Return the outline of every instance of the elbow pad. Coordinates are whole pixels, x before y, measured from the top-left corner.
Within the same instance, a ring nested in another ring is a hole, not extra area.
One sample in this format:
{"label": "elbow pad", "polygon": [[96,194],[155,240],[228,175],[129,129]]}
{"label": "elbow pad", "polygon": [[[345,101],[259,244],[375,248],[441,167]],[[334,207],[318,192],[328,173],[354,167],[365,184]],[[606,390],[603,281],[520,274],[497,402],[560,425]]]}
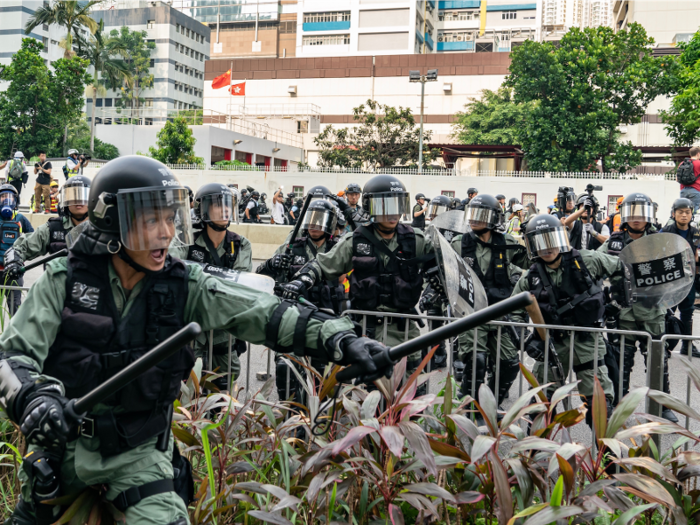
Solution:
{"label": "elbow pad", "polygon": [[298,271],[294,278],[301,280],[306,285],[307,289],[311,288],[318,281],[322,279],[322,276],[319,270],[314,263],[314,261],[309,261]]}

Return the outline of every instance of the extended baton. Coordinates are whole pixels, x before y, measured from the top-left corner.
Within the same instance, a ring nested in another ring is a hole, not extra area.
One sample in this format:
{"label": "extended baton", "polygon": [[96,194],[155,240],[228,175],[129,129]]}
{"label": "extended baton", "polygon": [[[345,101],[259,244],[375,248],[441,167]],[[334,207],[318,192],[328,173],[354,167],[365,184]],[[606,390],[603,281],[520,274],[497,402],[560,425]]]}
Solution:
{"label": "extended baton", "polygon": [[[527,308],[532,301],[530,292],[523,292],[517,295],[469,315],[459,320],[447,324],[437,329],[391,348],[388,352],[372,356],[378,369],[382,369],[392,365],[399,360],[425,348],[433,346],[467,331],[492,321],[519,309]],[[338,382],[347,382],[362,375],[362,368],[358,365],[352,365],[337,373],[336,378]]]}
{"label": "extended baton", "polygon": [[289,243],[285,251],[286,255],[291,253],[292,246],[294,243],[300,230],[302,221],[310,203],[312,199],[311,193],[309,193],[297,218],[294,230]]}
{"label": "extended baton", "polygon": [[202,333],[200,325],[192,322],[161,343],[84,396],[78,399],[72,399],[69,403],[67,410],[74,418],[78,420],[96,405],[106,400],[139,376],[151,368],[169,357],[192,341]]}
{"label": "extended baton", "polygon": [[64,249],[49,255],[41,259],[32,262],[26,265],[21,269],[20,268],[20,273],[24,273],[29,270],[42,265],[54,259],[68,255],[68,249],[64,247]]}

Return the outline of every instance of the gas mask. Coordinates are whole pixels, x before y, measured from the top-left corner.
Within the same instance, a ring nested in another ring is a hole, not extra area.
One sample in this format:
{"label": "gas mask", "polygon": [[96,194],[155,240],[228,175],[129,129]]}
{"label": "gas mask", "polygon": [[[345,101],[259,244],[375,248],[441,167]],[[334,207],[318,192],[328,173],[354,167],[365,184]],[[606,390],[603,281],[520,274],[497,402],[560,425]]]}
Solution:
{"label": "gas mask", "polygon": [[0,196],[0,217],[5,220],[9,220],[13,218],[15,208],[16,204],[16,199],[14,195],[10,193],[2,193]]}

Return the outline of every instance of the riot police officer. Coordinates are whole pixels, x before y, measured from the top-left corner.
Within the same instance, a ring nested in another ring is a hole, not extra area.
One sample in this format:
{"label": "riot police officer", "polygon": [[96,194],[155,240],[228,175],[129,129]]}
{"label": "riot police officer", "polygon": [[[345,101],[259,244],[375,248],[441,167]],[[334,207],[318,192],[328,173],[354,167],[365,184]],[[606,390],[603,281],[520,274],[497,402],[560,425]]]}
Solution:
{"label": "riot police officer", "polygon": [[[194,197],[194,213],[196,221],[202,225],[202,230],[195,233],[194,244],[187,246],[179,244],[171,249],[171,255],[177,258],[234,270],[248,272],[252,271],[252,245],[248,239],[228,229],[232,221],[236,222],[238,206],[236,191],[220,183],[209,183],[199,188]],[[209,333],[203,334],[196,346],[196,357],[201,357],[212,371],[216,370],[218,374],[227,374],[229,365],[228,333],[218,330],[214,335],[212,348],[213,362],[208,364],[209,346]],[[239,376],[241,367],[239,357],[246,349],[245,341],[233,340],[230,356],[231,377],[222,376],[212,381],[222,391],[228,391],[230,383]]]}
{"label": "riot police officer", "polygon": [[[28,219],[18,211],[19,201],[19,193],[12,184],[1,184],[0,189],[0,255],[3,261],[3,266],[0,270],[5,270],[5,256],[23,234],[32,233],[34,229]],[[3,284],[13,286],[23,286],[24,282],[23,276],[17,271],[17,255],[10,253],[11,257],[6,261],[10,266],[8,274],[3,277]],[[21,290],[7,291],[6,302],[10,315],[14,315],[22,301]]]}
{"label": "riot police officer", "polygon": [[443,195],[439,195],[431,199],[426,211],[425,216],[426,219],[431,221],[440,214],[450,210],[451,206],[451,201],[449,197]]}
{"label": "riot police officer", "polygon": [[564,219],[564,224],[569,230],[570,243],[572,247],[579,250],[581,249],[596,250],[607,240],[610,235],[610,231],[606,224],[598,222],[596,218],[599,208],[599,203],[595,196],[584,194],[578,198],[576,205],[579,209]]}
{"label": "riot police officer", "polygon": [[506,208],[506,202],[505,204],[506,199],[505,195],[501,194],[497,194],[496,197],[496,198],[501,206],[501,207],[505,214]]}
{"label": "riot police officer", "polygon": [[[624,265],[616,258],[594,251],[573,249],[570,245],[566,229],[557,218],[551,215],[543,214],[534,217],[528,223],[525,233],[526,250],[533,263],[516,285],[512,295],[529,290],[536,298],[546,324],[586,327],[602,327],[606,302],[602,282],[603,278],[611,278],[611,296],[622,305],[629,300],[625,284],[628,277]],[[585,397],[588,404],[587,423],[591,425],[592,399],[594,386],[595,354],[595,335],[589,332],[577,332],[574,339],[574,362],[570,364],[570,334],[550,329],[550,340],[562,365],[565,375],[571,364],[579,383],[578,392]],[[613,386],[604,362],[605,345],[601,336],[598,343],[597,375],[607,399],[610,411],[614,395]],[[543,363],[545,347],[536,330],[526,346],[528,353],[537,360],[534,370],[539,381],[544,379]],[[548,381],[566,379],[555,377],[554,371],[548,371]],[[514,315],[524,321],[527,315],[522,310]],[[553,358],[548,358],[549,365],[553,365]]]}
{"label": "riot police officer", "polygon": [[466,207],[474,197],[476,197],[479,193],[477,188],[469,188],[467,191],[467,198],[462,201],[462,205],[466,210]]}
{"label": "riot police officer", "polygon": [[417,228],[423,230],[425,227],[425,214],[427,210],[427,206],[425,204],[425,195],[421,193],[417,193],[415,197],[416,203],[412,210],[412,227]]}
{"label": "riot police officer", "polygon": [[[634,193],[625,197],[620,206],[620,230],[611,234],[609,239],[597,251],[616,256],[628,245],[634,241],[648,235],[655,233],[652,225],[654,218],[654,207],[653,202],[645,193]],[[665,324],[666,310],[657,306],[650,308],[638,303],[633,303],[630,307],[624,308],[619,312],[619,326],[620,330],[643,331],[648,332],[656,339],[660,338],[665,332]],[[630,378],[638,343],[641,352],[646,361],[647,350],[646,345],[647,339],[627,335],[624,347],[623,396],[629,392]],[[663,392],[670,393],[668,362],[669,352],[667,348],[664,354],[664,363]],[[663,407],[662,417],[673,422],[678,422],[677,418],[670,408]]]}
{"label": "riot police officer", "polygon": [[344,227],[345,232],[350,233],[359,225],[364,222],[363,211],[359,203],[361,195],[361,187],[356,183],[349,183],[345,190],[345,197],[350,210],[344,212],[346,223]]}
{"label": "riot police officer", "polygon": [[[503,224],[504,216],[500,203],[491,195],[482,194],[474,197],[465,210],[465,221],[472,231],[454,238],[452,245],[456,252],[466,260],[484,286],[489,304],[494,304],[511,296],[513,288],[523,271],[521,267],[526,260],[524,247],[515,240],[512,235],[499,232],[498,227]],[[487,357],[492,362],[492,371],[489,378],[489,386],[496,395],[500,403],[505,399],[519,371],[518,342],[510,331],[504,330],[500,339],[500,356],[498,384],[498,392],[496,392],[496,361],[497,327],[486,325],[477,329],[476,358],[472,355],[474,348],[474,330],[459,335],[459,359],[465,364],[460,391],[460,396],[471,395],[473,385],[476,396],[480,386],[484,382],[487,368]],[[476,361],[476,384],[472,385],[474,361]]]}
{"label": "riot police officer", "polygon": [[88,210],[87,206],[91,181],[87,176],[77,175],[67,180],[61,190],[59,217],[50,217],[47,222],[40,226],[33,232],[19,238],[5,254],[5,267],[8,272],[19,276],[24,265],[24,261],[31,260],[44,255],[58,252],[66,247],[66,235],[74,228],[86,220],[88,216]]}
{"label": "riot police officer", "polygon": [[[167,253],[172,243],[192,244],[187,191],[164,164],[143,156],[124,156],[107,163],[93,179],[88,207],[89,221],[79,229],[68,257],[53,260],[26,298],[27,308],[20,308],[0,337],[0,401],[9,419],[18,424],[34,454],[24,462],[31,474],[34,467],[50,467],[60,480],[64,494],[77,493],[89,485],[104,485],[106,497],[123,512],[129,525],[162,524],[187,525],[187,507],[174,491],[172,459],[174,443],[169,433],[173,403],[195,360],[187,346],[124,387],[114,398],[88,413],[78,435],[71,414],[66,410],[68,399],[83,395],[191,321],[198,322],[204,330],[225,329],[238,338],[290,353],[296,333],[306,334],[292,351],[336,362],[359,364],[370,380],[385,372],[377,369],[370,353],[387,352],[383,345],[354,335],[352,323],[301,305],[281,302],[278,298],[204,272],[200,265],[187,265]],[[51,512],[52,505],[42,505],[23,471],[22,496],[10,522],[22,525],[35,523],[35,513]],[[37,465],[30,458],[42,456],[38,447],[51,452],[52,459]]]}
{"label": "riot police officer", "polygon": [[260,197],[260,193],[255,190],[250,193],[250,199],[246,205],[245,210],[245,217],[242,222],[251,223],[260,223],[259,212],[259,206],[258,201]]}
{"label": "riot police officer", "polygon": [[463,201],[458,198],[453,198],[451,199],[450,208],[451,210],[464,211],[465,207],[463,203]]}
{"label": "riot police officer", "polygon": [[[425,238],[423,232],[399,222],[402,215],[410,213],[410,194],[399,179],[390,175],[377,175],[368,181],[363,188],[362,207],[371,217],[371,224],[357,228],[352,235],[345,235],[328,253],[320,254],[301,269],[293,281],[286,285],[287,294],[300,294],[320,280],[335,280],[352,270],[350,277],[350,301],[353,309],[391,312],[416,313],[415,307],[421,295],[424,279],[421,269],[427,265],[435,265],[432,245]],[[392,346],[404,341],[408,322],[408,336],[412,338],[419,334],[418,326],[404,318],[367,316],[367,335]],[[421,353],[417,352],[408,357],[407,373],[416,369],[420,362]]]}
{"label": "riot police officer", "polygon": [[575,207],[576,195],[572,187],[559,187],[557,195],[557,210],[551,214],[560,219],[565,219],[574,212]]}

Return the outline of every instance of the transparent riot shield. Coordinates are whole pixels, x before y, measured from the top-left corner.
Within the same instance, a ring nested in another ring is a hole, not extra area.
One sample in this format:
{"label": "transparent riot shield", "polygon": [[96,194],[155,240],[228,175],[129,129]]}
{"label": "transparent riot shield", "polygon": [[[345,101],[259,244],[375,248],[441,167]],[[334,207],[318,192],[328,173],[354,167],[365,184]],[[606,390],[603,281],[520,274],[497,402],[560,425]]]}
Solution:
{"label": "transparent riot shield", "polygon": [[190,265],[197,265],[203,268],[203,272],[224,280],[235,282],[241,285],[246,286],[265,293],[274,294],[274,288],[275,282],[273,278],[255,273],[227,269],[208,264],[204,264],[193,261],[183,260],[184,263]]}
{"label": "transparent riot shield", "polygon": [[687,296],[694,283],[695,271],[695,261],[693,251],[687,241],[679,235],[668,233],[659,233],[640,238],[627,245],[618,256],[628,267],[631,273],[633,301],[646,307],[659,307],[666,309],[677,305]]}
{"label": "transparent riot shield", "polygon": [[433,244],[437,259],[440,278],[446,293],[451,308],[455,317],[463,317],[488,306],[488,302],[483,285],[466,262],[452,248],[450,244],[435,226],[435,224],[431,224],[426,230],[426,234]]}
{"label": "transparent riot shield", "polygon": [[430,225],[435,226],[448,242],[452,242],[454,237],[468,232],[469,228],[464,219],[465,215],[464,211],[456,210],[449,210],[451,211],[444,212],[435,217],[430,223]]}

